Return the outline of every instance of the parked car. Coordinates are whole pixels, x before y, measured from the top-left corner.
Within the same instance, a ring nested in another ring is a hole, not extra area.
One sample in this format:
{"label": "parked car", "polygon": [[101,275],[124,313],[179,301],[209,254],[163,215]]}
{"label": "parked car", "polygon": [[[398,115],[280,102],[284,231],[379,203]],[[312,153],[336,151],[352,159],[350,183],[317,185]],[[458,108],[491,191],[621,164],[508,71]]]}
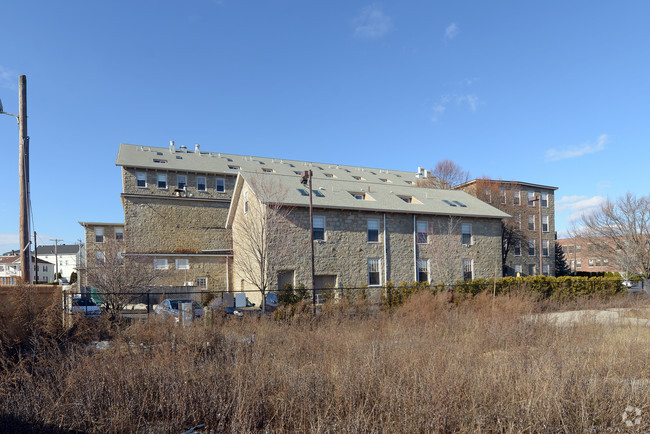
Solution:
{"label": "parked car", "polygon": [[81,313],[88,317],[97,317],[101,315],[102,311],[98,305],[94,302],[92,298],[86,297],[77,296],[72,298],[72,305],[71,309],[73,313]]}
{"label": "parked car", "polygon": [[243,316],[239,309],[234,306],[224,306],[223,299],[221,298],[216,298],[206,307],[214,312],[218,312],[227,315],[233,315],[239,317]]}
{"label": "parked car", "polygon": [[198,302],[188,299],[165,299],[155,307],[154,312],[160,315],[166,315],[175,317],[177,322],[179,319],[179,309],[182,304],[187,303],[192,303],[193,310],[193,314],[194,318],[198,318],[203,316],[204,312],[203,308]]}

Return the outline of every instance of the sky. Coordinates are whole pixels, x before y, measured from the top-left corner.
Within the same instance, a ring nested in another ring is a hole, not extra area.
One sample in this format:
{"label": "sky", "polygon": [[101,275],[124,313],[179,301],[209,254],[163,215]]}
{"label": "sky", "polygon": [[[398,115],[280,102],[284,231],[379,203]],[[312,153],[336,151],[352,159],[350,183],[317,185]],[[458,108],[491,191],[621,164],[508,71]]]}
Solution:
{"label": "sky", "polygon": [[[3,0],[0,4],[0,96],[6,112],[18,113],[18,75],[26,75],[32,211],[38,244],[75,243],[84,237],[79,221],[123,222],[120,169],[114,165],[119,143],[166,147],[172,139],[178,146],[200,144],[202,151],[218,152],[413,171],[419,166],[432,169],[439,160],[451,159],[475,176],[556,186],[556,229],[561,237],[582,213],[629,192],[640,196],[648,194],[650,70],[650,3],[646,1],[542,1],[409,1],[203,0],[61,1]],[[14,118],[0,115],[0,168],[5,184],[0,200],[0,253],[18,247],[18,128]]]}

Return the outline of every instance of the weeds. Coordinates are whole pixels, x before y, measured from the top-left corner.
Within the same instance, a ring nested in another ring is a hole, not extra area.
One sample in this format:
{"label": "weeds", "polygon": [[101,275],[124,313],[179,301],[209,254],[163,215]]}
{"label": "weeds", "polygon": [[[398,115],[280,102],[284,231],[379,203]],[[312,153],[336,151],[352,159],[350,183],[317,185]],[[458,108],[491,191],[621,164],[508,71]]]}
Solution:
{"label": "weeds", "polygon": [[[12,353],[7,349],[0,360],[0,422],[3,426],[44,430],[178,432],[203,423],[214,432],[285,431],[481,432],[537,432],[629,429],[620,416],[629,405],[641,411],[639,430],[650,430],[650,328],[588,324],[563,328],[521,320],[527,314],[552,309],[530,295],[510,294],[494,297],[485,293],[451,304],[444,293],[418,292],[411,295],[404,305],[390,312],[379,312],[363,298],[327,305],[317,317],[311,313],[309,303],[293,304],[291,316],[227,318],[208,326],[179,327],[170,322],[137,323],[124,327],[82,322],[65,336],[45,335],[32,346]],[[110,336],[111,346],[101,351],[89,344],[102,336]],[[583,306],[591,306],[597,301],[589,300]]]}

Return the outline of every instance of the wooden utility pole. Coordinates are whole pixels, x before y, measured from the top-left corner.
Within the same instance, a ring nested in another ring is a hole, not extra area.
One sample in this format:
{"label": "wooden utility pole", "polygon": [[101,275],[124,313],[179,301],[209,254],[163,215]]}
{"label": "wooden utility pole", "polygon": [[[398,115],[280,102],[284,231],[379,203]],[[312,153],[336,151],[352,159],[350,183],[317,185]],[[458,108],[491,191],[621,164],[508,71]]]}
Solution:
{"label": "wooden utility pole", "polygon": [[38,285],[38,259],[37,246],[37,242],[36,231],[33,232],[34,248],[34,283]]}
{"label": "wooden utility pole", "polygon": [[32,284],[32,273],[30,243],[29,198],[29,138],[27,134],[27,113],[26,90],[26,76],[22,74],[19,78],[19,112],[18,116],[19,132],[19,225],[20,250],[21,272],[22,282]]}

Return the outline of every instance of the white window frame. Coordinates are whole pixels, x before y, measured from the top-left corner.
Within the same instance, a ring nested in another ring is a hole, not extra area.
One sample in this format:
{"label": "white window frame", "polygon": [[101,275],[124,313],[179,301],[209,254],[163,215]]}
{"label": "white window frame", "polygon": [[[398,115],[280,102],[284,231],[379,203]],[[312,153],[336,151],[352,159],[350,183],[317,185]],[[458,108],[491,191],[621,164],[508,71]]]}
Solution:
{"label": "white window frame", "polygon": [[[516,240],[513,247],[513,252],[514,256],[521,256],[521,242],[520,240]],[[518,254],[517,252],[518,250]]]}
{"label": "white window frame", "polygon": [[215,186],[216,192],[221,193],[225,193],[226,190],[225,185],[225,178],[216,178],[216,182]]}
{"label": "white window frame", "polygon": [[[197,176],[196,179],[196,190],[199,191],[207,191],[207,177],[203,176]],[[201,188],[201,184],[202,186],[204,188]],[[199,181],[202,180],[202,182]]]}
{"label": "white window frame", "polygon": [[473,244],[472,241],[472,224],[470,223],[462,223],[461,226],[461,244],[465,245],[466,246],[470,246]]}
{"label": "white window frame", "polygon": [[[528,247],[527,245],[528,256],[532,257],[536,256],[536,244],[535,240],[528,240]],[[532,248],[532,254],[531,251],[531,246]]]}
{"label": "white window frame", "polygon": [[547,214],[546,216],[542,216],[542,232],[547,233],[548,233],[550,228],[549,221],[549,217]]}
{"label": "white window frame", "polygon": [[535,192],[533,191],[527,191],[527,198],[528,206],[532,207],[536,207],[536,201],[531,201],[531,199],[535,199]]}
{"label": "white window frame", "polygon": [[[115,236],[115,240],[119,242],[124,240],[124,229],[122,228],[115,228],[114,232]],[[121,237],[118,237],[118,235],[121,235]]]}
{"label": "white window frame", "polygon": [[[139,188],[146,188],[147,186],[147,177],[146,172],[136,172],[136,187]],[[141,181],[145,184],[144,185],[140,185]]]}
{"label": "white window frame", "polygon": [[95,242],[98,243],[103,243],[105,234],[104,229],[103,227],[96,227],[95,230]]}
{"label": "white window frame", "polygon": [[154,268],[154,270],[167,270],[168,268],[168,261],[169,260],[165,259],[154,258],[153,262]]}
{"label": "white window frame", "polygon": [[189,268],[189,259],[185,258],[185,259],[178,258],[176,259],[175,260],[175,269],[180,270],[188,270]]}
{"label": "white window frame", "polygon": [[184,189],[186,186],[187,188],[187,175],[179,174],[177,174],[177,188],[180,189]]}
{"label": "white window frame", "polygon": [[167,180],[167,174],[165,173],[157,173],[157,188],[160,189],[164,190],[168,189]]}
{"label": "white window frame", "polygon": [[[370,258],[367,260],[368,286],[374,287],[382,285],[381,274],[381,258]],[[374,277],[375,273],[377,277],[377,283],[371,283],[373,279],[371,279],[371,272]]]}
{"label": "white window frame", "polygon": [[535,231],[536,229],[536,216],[531,214],[532,215],[528,215],[528,223],[527,227],[529,231]]}
{"label": "white window frame", "polygon": [[507,193],[505,189],[504,188],[500,188],[500,204],[505,205],[507,204]]}
{"label": "white window frame", "polygon": [[[461,267],[462,275],[462,279],[465,280],[474,280],[474,263],[472,259],[468,258],[463,258],[461,264],[462,262],[462,269]],[[470,279],[466,279],[465,274],[465,273],[469,271],[470,275]]]}
{"label": "white window frame", "polygon": [[422,221],[418,220],[416,223],[416,240],[417,244],[428,244],[429,240],[428,233],[428,222],[426,221]]}
{"label": "white window frame", "polygon": [[547,193],[542,193],[541,196],[541,206],[544,208],[548,208],[549,205],[548,204],[549,194]]}
{"label": "white window frame", "polygon": [[[417,264],[416,262],[417,270],[417,276],[418,282],[430,282],[429,267],[429,260],[427,259],[417,259]],[[421,280],[421,273],[424,273],[426,277],[425,280]]]}
{"label": "white window frame", "polygon": [[515,190],[513,194],[513,206],[520,206],[521,204],[521,191],[519,190]]}
{"label": "white window frame", "polygon": [[522,264],[515,264],[514,266],[514,270],[515,276],[516,276],[518,272],[520,276],[524,273],[523,272]]}
{"label": "white window frame", "polygon": [[197,287],[206,288],[207,290],[208,284],[208,278],[206,277],[197,277],[196,280],[196,285]]}
{"label": "white window frame", "polygon": [[[326,231],[325,229],[326,221],[324,216],[318,216],[314,215],[313,218],[312,227],[313,225],[313,237],[314,241],[325,241],[326,239]],[[316,230],[322,230],[322,237],[317,237],[316,234]]]}
{"label": "white window frame", "polygon": [[[378,243],[379,241],[379,220],[377,219],[368,219],[367,222],[367,241],[371,243]],[[375,238],[376,239],[371,239],[371,238]]]}
{"label": "white window frame", "polygon": [[542,256],[547,257],[549,257],[550,253],[550,244],[549,240],[542,240]]}
{"label": "white window frame", "polygon": [[246,215],[247,214],[249,210],[249,206],[248,191],[244,191],[244,196],[243,194],[244,199],[243,208],[244,215]]}
{"label": "white window frame", "polygon": [[533,276],[537,274],[536,268],[536,264],[528,264],[528,275]]}
{"label": "white window frame", "polygon": [[105,263],[105,252],[101,251],[96,251],[95,254],[95,259],[97,263]]}

